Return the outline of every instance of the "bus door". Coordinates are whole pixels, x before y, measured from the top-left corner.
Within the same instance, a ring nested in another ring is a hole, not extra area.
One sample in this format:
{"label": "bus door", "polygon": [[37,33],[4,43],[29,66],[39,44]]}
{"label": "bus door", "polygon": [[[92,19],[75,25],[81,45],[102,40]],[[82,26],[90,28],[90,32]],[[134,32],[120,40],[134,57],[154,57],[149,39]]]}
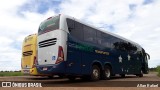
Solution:
{"label": "bus door", "polygon": [[81,53],[79,50],[78,48],[77,50],[77,42],[72,41],[70,35],[67,43],[67,62],[66,60],[67,65],[66,72],[72,74],[81,74],[81,56],[82,58]]}

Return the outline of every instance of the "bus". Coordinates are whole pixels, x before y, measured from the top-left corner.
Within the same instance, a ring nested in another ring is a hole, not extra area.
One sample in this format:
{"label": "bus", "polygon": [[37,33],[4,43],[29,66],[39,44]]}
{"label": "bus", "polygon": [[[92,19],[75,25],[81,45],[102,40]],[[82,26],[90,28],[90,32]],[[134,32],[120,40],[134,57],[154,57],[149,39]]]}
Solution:
{"label": "bus", "polygon": [[38,34],[38,38],[37,42],[38,46],[38,59],[37,68],[38,72],[42,73],[43,74],[56,74],[65,75],[70,80],[74,80],[78,77],[88,79],[95,81],[101,79],[109,79],[113,75],[120,74],[123,78],[127,74],[133,74],[137,76],[142,77],[143,75],[148,73],[148,64],[149,54],[147,54],[143,48],[138,44],[134,42],[124,38],[120,36],[97,28],[88,24],[86,24],[72,17],[66,15],[60,14],[58,14],[58,15],[50,17],[42,22],[41,23],[39,27]]}
{"label": "bus", "polygon": [[22,49],[22,55],[21,66],[21,70],[23,74],[38,75],[37,69],[36,69],[35,65],[37,62],[36,58],[37,52],[37,34],[30,34],[32,35],[28,35],[27,38],[26,36],[23,42]]}
{"label": "bus", "polygon": [[[26,36],[23,42],[22,49],[22,54],[21,67],[21,71],[24,75],[39,76],[49,76],[47,77],[52,78],[55,76],[52,74],[42,74],[38,73],[36,66],[37,62],[37,57],[36,59],[37,55],[37,34],[30,34],[32,35],[28,35],[27,38]],[[63,78],[63,76],[58,76],[61,78]]]}

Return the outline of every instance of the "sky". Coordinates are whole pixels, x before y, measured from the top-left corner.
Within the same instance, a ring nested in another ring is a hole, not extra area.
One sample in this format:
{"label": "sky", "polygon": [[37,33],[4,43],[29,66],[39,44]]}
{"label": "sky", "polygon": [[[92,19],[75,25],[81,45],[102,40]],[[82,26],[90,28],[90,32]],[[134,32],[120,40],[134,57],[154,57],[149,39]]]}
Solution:
{"label": "sky", "polygon": [[100,28],[119,35],[135,42],[141,45],[145,49],[147,53],[149,53],[151,58],[149,61],[149,67],[155,67],[160,64],[160,35],[160,0],[13,0],[11,3],[11,0],[1,0],[0,7],[0,45],[0,70],[21,70],[21,59],[22,45],[23,39],[27,36],[31,34],[37,33],[39,24],[48,17],[56,15],[60,13],[74,17],[78,19],[83,22],[93,25],[96,27]]}

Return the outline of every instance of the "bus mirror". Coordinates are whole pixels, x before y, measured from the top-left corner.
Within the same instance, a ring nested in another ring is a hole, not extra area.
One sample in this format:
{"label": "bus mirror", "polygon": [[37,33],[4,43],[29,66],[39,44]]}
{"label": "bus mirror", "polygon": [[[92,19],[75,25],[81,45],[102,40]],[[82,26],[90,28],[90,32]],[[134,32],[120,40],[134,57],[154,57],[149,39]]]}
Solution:
{"label": "bus mirror", "polygon": [[146,54],[148,58],[149,61],[150,57],[150,56],[147,52]]}

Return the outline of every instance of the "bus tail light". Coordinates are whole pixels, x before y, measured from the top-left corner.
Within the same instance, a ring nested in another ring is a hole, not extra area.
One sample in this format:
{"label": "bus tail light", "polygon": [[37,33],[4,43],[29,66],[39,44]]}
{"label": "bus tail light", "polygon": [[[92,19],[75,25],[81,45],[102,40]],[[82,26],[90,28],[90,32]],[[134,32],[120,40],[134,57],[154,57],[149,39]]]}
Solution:
{"label": "bus tail light", "polygon": [[58,55],[58,56],[57,60],[55,64],[57,64],[64,61],[64,55],[62,46],[59,46]]}
{"label": "bus tail light", "polygon": [[34,68],[37,64],[38,63],[37,60],[36,56],[34,56],[34,60],[32,68]]}

